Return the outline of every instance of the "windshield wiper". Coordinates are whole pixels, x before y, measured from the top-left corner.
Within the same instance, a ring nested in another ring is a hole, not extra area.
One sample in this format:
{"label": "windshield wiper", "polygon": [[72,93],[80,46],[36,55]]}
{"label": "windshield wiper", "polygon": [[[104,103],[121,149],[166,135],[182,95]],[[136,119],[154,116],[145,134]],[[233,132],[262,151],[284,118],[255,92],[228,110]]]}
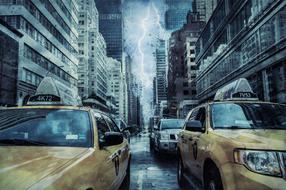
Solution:
{"label": "windshield wiper", "polygon": [[47,143],[45,143],[33,140],[21,139],[0,139],[0,144],[11,145],[27,145],[42,146],[47,145]]}

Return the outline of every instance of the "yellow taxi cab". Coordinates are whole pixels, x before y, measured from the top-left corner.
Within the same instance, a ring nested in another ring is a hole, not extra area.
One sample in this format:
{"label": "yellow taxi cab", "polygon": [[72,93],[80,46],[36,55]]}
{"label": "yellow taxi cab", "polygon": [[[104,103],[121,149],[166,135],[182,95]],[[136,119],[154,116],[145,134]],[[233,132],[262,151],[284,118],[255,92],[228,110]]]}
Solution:
{"label": "yellow taxi cab", "polygon": [[280,190],[286,190],[286,105],[259,101],[256,97],[246,79],[241,78],[227,85],[218,91],[213,102],[206,103],[195,108],[188,114],[183,128],[178,137],[178,163],[177,176],[179,185],[182,186],[191,178],[195,178],[202,183],[205,190],[267,190],[271,189]]}
{"label": "yellow taxi cab", "polygon": [[[130,177],[130,161],[131,155],[128,142],[124,137],[112,119],[106,114],[84,107],[78,106],[77,98],[61,98],[63,93],[53,83],[53,79],[48,78],[43,80],[38,89],[43,89],[36,92],[35,96],[30,97],[27,106],[4,108],[0,109],[0,189],[33,189],[37,190],[42,189],[50,189],[54,190],[59,189],[105,190],[110,189],[129,189]],[[43,91],[48,92],[47,87],[53,92],[44,94],[38,92]],[[52,83],[52,85],[46,85],[45,82]]]}

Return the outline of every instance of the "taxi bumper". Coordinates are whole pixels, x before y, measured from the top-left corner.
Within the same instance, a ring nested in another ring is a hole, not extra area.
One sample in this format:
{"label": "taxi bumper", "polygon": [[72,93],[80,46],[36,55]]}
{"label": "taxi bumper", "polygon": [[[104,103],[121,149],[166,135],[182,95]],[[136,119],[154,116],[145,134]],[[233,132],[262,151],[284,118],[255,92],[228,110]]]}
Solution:
{"label": "taxi bumper", "polygon": [[177,141],[175,140],[159,140],[158,144],[158,148],[161,152],[172,153],[177,153]]}
{"label": "taxi bumper", "polygon": [[281,177],[276,177],[264,175],[253,172],[249,170],[244,166],[239,164],[229,163],[230,164],[225,164],[221,169],[221,174],[223,185],[225,190],[251,190],[255,189],[264,190],[286,190],[286,180],[285,180]]}

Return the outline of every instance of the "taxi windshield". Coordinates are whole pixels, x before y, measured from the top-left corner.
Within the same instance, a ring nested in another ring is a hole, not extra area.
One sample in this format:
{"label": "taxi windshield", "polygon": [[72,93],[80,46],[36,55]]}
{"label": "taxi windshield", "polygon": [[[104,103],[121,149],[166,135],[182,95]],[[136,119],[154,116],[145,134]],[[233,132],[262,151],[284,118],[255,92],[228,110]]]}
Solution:
{"label": "taxi windshield", "polygon": [[168,119],[166,120],[162,120],[161,123],[161,130],[168,129],[177,129],[182,128],[183,124],[184,124],[184,120],[182,119]]}
{"label": "taxi windshield", "polygon": [[25,146],[29,145],[42,146],[57,146],[80,147],[91,147],[91,127],[88,112],[80,110],[51,109],[2,109],[0,112],[0,146],[10,145]]}
{"label": "taxi windshield", "polygon": [[212,125],[213,129],[253,129],[251,128],[260,129],[282,129],[286,130],[286,106],[282,105],[275,104],[253,103],[220,103],[212,105],[211,113]]}

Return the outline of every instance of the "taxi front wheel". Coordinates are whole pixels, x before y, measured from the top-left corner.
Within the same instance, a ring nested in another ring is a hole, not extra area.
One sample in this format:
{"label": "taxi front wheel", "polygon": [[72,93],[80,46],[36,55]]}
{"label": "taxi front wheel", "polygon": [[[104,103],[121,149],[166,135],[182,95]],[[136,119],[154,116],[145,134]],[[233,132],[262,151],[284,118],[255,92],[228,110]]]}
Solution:
{"label": "taxi front wheel", "polygon": [[205,190],[223,190],[222,182],[221,179],[219,171],[215,166],[214,166],[210,168],[207,172],[205,176]]}
{"label": "taxi front wheel", "polygon": [[184,168],[182,160],[180,156],[179,156],[178,160],[177,171],[177,179],[178,183],[181,188],[185,186],[186,184],[186,180],[184,174]]}

